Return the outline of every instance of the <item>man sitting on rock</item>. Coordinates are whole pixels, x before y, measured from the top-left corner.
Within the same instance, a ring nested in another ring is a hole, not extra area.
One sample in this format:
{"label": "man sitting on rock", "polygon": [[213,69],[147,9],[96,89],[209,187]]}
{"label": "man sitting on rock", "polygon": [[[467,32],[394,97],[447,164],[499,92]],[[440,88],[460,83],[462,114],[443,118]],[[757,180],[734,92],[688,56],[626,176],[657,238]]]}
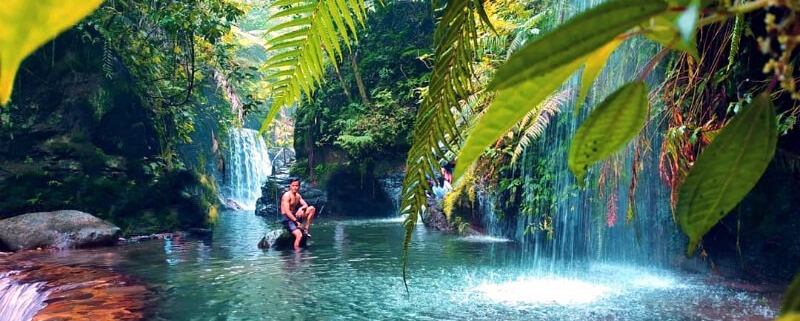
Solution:
{"label": "man sitting on rock", "polygon": [[[296,178],[290,179],[289,190],[283,194],[281,201],[281,212],[285,217],[283,223],[286,229],[295,237],[294,244],[294,249],[299,250],[303,235],[310,236],[308,232],[315,214],[315,207],[309,206],[299,193],[300,185],[300,181]],[[305,221],[305,226],[302,225]]]}

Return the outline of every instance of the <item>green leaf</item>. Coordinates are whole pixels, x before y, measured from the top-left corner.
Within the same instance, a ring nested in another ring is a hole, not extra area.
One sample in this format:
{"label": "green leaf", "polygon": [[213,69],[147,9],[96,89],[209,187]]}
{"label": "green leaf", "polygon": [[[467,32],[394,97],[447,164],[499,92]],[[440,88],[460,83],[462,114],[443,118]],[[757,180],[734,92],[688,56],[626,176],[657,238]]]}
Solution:
{"label": "green leaf", "polygon": [[661,44],[666,47],[682,51],[687,53],[698,59],[699,59],[699,54],[693,37],[691,41],[684,41],[681,37],[681,33],[674,22],[678,17],[679,13],[670,13],[657,16],[652,19],[652,23],[648,29],[648,32],[644,33],[645,37]]}
{"label": "green leaf", "polygon": [[739,53],[739,48],[742,35],[744,28],[744,17],[740,14],[735,17],[734,27],[731,35],[730,48],[728,58],[728,63],[726,67],[726,72],[729,72],[733,66],[736,58]]}
{"label": "green leaf", "polygon": [[527,45],[512,56],[497,72],[495,77],[489,85],[488,89],[502,89],[562,66],[593,52],[619,35],[667,9],[666,2],[658,0],[614,0],[602,4],[579,15],[556,29],[552,32]]}
{"label": "green leaf", "polygon": [[623,39],[614,39],[603,46],[591,54],[587,57],[586,64],[582,73],[580,94],[575,107],[575,113],[578,113],[582,105],[590,87],[591,87],[613,51],[622,43]]}
{"label": "green leaf", "polygon": [[[671,7],[685,7],[691,5],[692,2],[697,0],[667,0],[668,5]],[[702,0],[701,3],[701,8],[705,8],[719,1],[717,0]]]}
{"label": "green leaf", "polygon": [[269,33],[282,30],[300,26],[307,26],[311,21],[311,17],[301,17],[299,18],[295,18],[278,24],[268,29],[266,33]]}
{"label": "green leaf", "polygon": [[694,41],[697,29],[697,25],[699,18],[700,0],[693,0],[683,13],[679,15],[679,16],[676,22],[676,25],[680,33],[682,39],[685,43],[689,43]]}
{"label": "green leaf", "polygon": [[612,94],[595,109],[576,131],[568,153],[568,165],[581,186],[588,166],[616,152],[638,134],[646,122],[648,109],[648,90],[644,82],[634,82],[625,85]]}
{"label": "green leaf", "polygon": [[755,185],[766,169],[775,152],[777,136],[776,111],[767,94],[763,93],[754,99],[750,105],[738,114],[722,129],[711,144],[701,153],[680,189],[677,207],[678,224],[689,237],[688,255],[692,255],[701,238],[721,219],[738,204],[741,200]]}
{"label": "green leaf", "polygon": [[500,90],[495,98],[470,133],[457,158],[458,162],[454,171],[454,177],[460,177],[461,173],[475,161],[482,153],[484,149],[508,131],[523,117],[527,114],[530,109],[537,106],[564,83],[577,69],[584,62],[580,59],[557,68],[546,74],[541,75],[511,87]]}
{"label": "green leaf", "polygon": [[288,17],[290,18],[295,15],[308,14],[310,15],[316,11],[318,7],[318,3],[309,2],[309,3],[290,8],[276,13],[270,17],[271,21],[279,18]]}
{"label": "green leaf", "polygon": [[292,20],[278,24],[268,31],[276,34],[265,43],[267,55],[271,57],[268,64],[264,66],[265,78],[275,81],[266,85],[266,90],[272,98],[272,105],[261,126],[261,131],[265,130],[279,110],[301,101],[304,96],[310,99],[316,87],[322,83],[326,64],[331,63],[336,64],[343,54],[342,46],[338,43],[342,38],[348,42],[347,49],[351,48],[348,41],[357,39],[355,21],[364,26],[366,3],[362,0],[279,0],[272,3],[271,7],[281,10],[270,16],[270,20],[281,21],[288,18]]}
{"label": "green leaf", "polygon": [[779,321],[793,321],[800,320],[800,274],[795,276],[793,281],[786,292],[784,296],[783,302],[781,310],[781,317],[776,320]]}
{"label": "green leaf", "polygon": [[0,105],[5,105],[9,101],[16,73],[23,60],[37,48],[78,22],[93,11],[101,4],[103,0],[4,0],[0,16]]}

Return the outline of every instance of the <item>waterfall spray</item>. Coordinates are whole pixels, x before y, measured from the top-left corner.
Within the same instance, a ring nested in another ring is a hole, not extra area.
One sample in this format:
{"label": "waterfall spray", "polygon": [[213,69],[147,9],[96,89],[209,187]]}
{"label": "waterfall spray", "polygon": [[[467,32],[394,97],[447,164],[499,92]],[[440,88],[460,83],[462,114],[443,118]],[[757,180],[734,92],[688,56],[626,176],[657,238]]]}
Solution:
{"label": "waterfall spray", "polygon": [[249,129],[232,129],[230,134],[228,158],[228,170],[224,182],[223,196],[236,202],[246,209],[255,209],[256,200],[260,197],[262,185],[272,173],[272,163],[267,150],[266,144],[257,131]]}
{"label": "waterfall spray", "polygon": [[[585,183],[586,187],[581,189],[567,165],[567,151],[576,130],[597,104],[623,84],[639,77],[649,61],[661,48],[642,38],[632,38],[623,43],[612,55],[590,91],[579,113],[574,113],[577,95],[571,95],[539,140],[538,144],[531,144],[524,153],[517,172],[524,184],[514,238],[526,248],[522,263],[547,271],[582,266],[583,260],[608,261],[661,266],[669,262],[668,249],[673,245],[678,231],[672,221],[667,188],[658,175],[658,155],[661,137],[658,125],[660,102],[651,102],[650,121],[642,133],[620,152],[590,167]],[[556,17],[572,16],[597,4],[601,1],[573,1],[554,8]],[[648,74],[647,83],[658,84],[663,73],[657,70]],[[579,77],[575,76],[564,85],[564,91],[580,87]]]}
{"label": "waterfall spray", "polygon": [[48,294],[46,291],[40,291],[44,284],[43,282],[32,283],[28,284],[20,284],[8,277],[18,272],[0,272],[0,320],[31,320],[39,310],[45,307],[44,301]]}

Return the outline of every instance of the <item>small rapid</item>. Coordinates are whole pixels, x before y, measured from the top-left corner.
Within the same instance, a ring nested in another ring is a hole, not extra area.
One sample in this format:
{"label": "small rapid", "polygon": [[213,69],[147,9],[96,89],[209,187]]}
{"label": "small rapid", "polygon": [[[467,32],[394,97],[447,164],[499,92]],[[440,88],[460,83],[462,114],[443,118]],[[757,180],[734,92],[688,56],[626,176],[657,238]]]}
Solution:
{"label": "small rapid", "polygon": [[47,292],[42,290],[44,283],[40,282],[25,284],[20,284],[11,277],[20,273],[15,271],[0,272],[0,320],[15,320],[24,321],[31,320],[39,310],[45,307],[44,301],[48,294]]}

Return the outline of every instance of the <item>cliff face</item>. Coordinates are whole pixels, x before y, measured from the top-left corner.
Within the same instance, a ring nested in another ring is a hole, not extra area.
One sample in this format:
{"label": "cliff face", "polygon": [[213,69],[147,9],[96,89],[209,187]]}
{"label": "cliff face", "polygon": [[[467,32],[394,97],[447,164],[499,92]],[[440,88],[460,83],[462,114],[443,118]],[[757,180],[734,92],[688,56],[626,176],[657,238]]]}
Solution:
{"label": "cliff face", "polygon": [[[25,60],[18,75],[10,104],[0,110],[0,191],[0,219],[30,212],[72,209],[84,211],[105,219],[109,219],[124,228],[123,232],[135,232],[141,215],[150,215],[150,225],[172,214],[168,220],[177,223],[186,221],[181,213],[190,208],[196,211],[195,201],[185,194],[185,189],[195,185],[198,180],[192,175],[172,173],[157,155],[161,149],[151,113],[132,90],[134,84],[122,66],[104,52],[101,46],[82,42],[77,31],[69,31],[44,46]],[[107,72],[114,69],[114,78]]]}

